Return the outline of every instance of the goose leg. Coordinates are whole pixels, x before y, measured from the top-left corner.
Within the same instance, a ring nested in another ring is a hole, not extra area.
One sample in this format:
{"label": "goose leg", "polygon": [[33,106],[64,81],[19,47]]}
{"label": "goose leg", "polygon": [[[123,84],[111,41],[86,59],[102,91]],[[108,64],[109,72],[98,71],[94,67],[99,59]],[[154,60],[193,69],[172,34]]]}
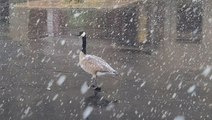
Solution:
{"label": "goose leg", "polygon": [[97,79],[96,81],[97,76],[95,74],[91,76],[93,77],[91,78],[93,82],[93,85],[90,86],[92,87],[94,91],[94,95],[97,95],[99,91],[100,93],[101,91],[101,87],[98,86]]}
{"label": "goose leg", "polygon": [[94,79],[94,86],[95,86],[94,90],[98,92],[101,92],[101,87],[98,86],[97,81],[98,80]]}
{"label": "goose leg", "polygon": [[98,92],[101,92],[101,87],[98,86],[96,78],[94,79],[93,80],[93,85],[92,83],[91,87],[94,91],[95,96]]}

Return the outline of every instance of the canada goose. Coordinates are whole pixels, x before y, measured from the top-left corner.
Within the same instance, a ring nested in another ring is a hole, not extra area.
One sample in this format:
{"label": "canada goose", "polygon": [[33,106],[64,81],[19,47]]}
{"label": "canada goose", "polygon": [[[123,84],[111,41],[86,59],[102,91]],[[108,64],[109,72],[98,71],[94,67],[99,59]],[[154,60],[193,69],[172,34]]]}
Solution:
{"label": "canada goose", "polygon": [[116,75],[118,74],[117,71],[112,68],[106,61],[101,58],[94,55],[92,55],[86,54],[86,33],[82,31],[83,32],[79,32],[79,35],[76,36],[80,36],[82,39],[82,48],[79,54],[79,64],[82,69],[86,72],[92,75],[91,79],[95,80],[94,81],[94,84],[90,87],[94,88],[94,90],[99,92],[100,90],[101,92],[101,86],[100,88],[97,84],[97,82],[96,80],[97,76],[108,75],[106,74],[112,75]]}

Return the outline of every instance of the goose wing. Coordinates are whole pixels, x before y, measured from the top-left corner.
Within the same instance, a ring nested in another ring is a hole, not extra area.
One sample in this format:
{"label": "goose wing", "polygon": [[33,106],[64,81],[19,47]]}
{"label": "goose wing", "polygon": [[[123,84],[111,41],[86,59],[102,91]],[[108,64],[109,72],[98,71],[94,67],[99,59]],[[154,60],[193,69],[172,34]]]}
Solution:
{"label": "goose wing", "polygon": [[82,62],[82,67],[88,70],[92,71],[96,73],[97,72],[115,72],[115,71],[106,61],[99,57],[92,55],[87,55],[82,59],[81,64]]}

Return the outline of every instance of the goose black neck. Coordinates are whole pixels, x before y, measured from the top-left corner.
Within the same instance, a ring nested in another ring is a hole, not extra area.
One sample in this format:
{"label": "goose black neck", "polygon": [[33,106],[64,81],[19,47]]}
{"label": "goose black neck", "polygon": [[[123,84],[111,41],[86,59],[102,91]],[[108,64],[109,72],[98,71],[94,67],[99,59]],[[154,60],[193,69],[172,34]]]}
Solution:
{"label": "goose black neck", "polygon": [[82,50],[81,50],[85,55],[86,53],[86,36],[85,36],[83,37],[82,38]]}

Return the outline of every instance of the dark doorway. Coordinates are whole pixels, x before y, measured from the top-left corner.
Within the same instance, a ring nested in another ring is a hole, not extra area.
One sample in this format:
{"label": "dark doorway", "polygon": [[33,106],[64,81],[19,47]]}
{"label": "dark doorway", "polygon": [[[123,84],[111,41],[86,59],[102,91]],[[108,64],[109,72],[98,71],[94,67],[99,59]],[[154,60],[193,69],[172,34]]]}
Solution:
{"label": "dark doorway", "polygon": [[31,39],[46,37],[47,35],[47,10],[43,9],[31,9],[29,13],[29,21],[28,28],[29,32],[28,33],[28,37]]}
{"label": "dark doorway", "polygon": [[202,1],[200,0],[188,0],[184,1],[178,1],[177,6],[177,27],[176,25],[177,33],[177,39],[178,41],[193,42],[200,42],[202,38],[202,15],[203,11],[202,6]]}
{"label": "dark doorway", "polygon": [[8,18],[9,19],[8,15],[9,17],[9,0],[0,0],[0,22],[2,22],[6,23],[4,22],[8,23],[9,22]]}
{"label": "dark doorway", "polygon": [[0,32],[2,32],[2,34],[0,34],[1,37],[3,35],[4,37],[3,33],[7,33],[9,30],[8,26],[9,28],[9,0],[0,0]]}

